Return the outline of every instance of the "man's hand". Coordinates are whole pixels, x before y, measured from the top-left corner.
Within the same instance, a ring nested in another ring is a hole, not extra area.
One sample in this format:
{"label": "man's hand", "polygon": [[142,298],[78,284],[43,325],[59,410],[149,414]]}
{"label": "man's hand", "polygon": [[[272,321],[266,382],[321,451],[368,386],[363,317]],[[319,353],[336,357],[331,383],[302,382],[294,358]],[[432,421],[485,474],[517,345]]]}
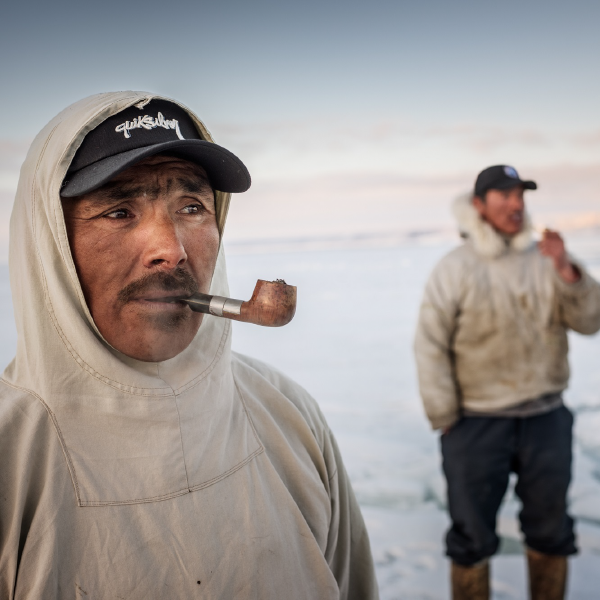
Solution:
{"label": "man's hand", "polygon": [[538,244],[539,249],[542,255],[546,256],[552,260],[555,268],[560,277],[567,283],[575,283],[581,279],[581,275],[578,269],[569,261],[564,242],[559,233],[545,228],[542,239]]}

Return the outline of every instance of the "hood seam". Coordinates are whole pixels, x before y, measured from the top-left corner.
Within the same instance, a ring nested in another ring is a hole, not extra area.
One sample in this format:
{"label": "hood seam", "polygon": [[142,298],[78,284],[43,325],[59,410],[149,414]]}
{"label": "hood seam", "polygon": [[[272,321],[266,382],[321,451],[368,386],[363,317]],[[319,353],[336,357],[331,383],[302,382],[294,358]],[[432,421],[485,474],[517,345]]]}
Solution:
{"label": "hood seam", "polygon": [[[38,159],[32,179],[30,192],[33,200],[31,204],[31,221],[33,238],[37,241],[35,217],[36,213],[37,195],[35,191],[36,189],[37,179],[40,165],[50,141],[60,124],[61,123],[57,123],[48,136],[43,146]],[[36,250],[38,245],[36,242]]]}

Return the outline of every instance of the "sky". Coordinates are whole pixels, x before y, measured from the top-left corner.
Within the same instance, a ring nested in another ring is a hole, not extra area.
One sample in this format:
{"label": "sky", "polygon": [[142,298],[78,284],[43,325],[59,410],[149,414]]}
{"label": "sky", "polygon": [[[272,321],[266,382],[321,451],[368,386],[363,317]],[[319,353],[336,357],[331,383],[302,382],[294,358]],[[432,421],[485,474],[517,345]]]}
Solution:
{"label": "sky", "polygon": [[0,260],[5,249],[8,217],[21,163],[29,143],[45,123],[68,104],[96,92],[137,88],[173,97],[188,105],[204,120],[218,142],[242,158],[253,176],[252,190],[235,198],[226,235],[232,240],[343,235],[451,226],[449,206],[453,196],[470,188],[478,171],[492,164],[513,164],[525,178],[536,178],[540,189],[530,195],[530,208],[540,223],[566,227],[600,223],[600,38],[597,34],[600,4],[594,1],[508,1],[500,3],[483,0],[357,1],[220,0],[216,2],[176,0],[166,3],[105,0],[101,3],[65,0],[29,2],[24,0],[4,8],[0,28]]}

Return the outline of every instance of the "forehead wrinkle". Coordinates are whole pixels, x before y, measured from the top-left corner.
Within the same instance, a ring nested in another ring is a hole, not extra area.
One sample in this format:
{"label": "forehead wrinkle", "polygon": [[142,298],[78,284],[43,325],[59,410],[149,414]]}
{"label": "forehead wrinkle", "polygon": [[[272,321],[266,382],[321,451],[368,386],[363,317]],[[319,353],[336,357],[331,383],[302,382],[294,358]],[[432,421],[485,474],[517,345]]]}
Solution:
{"label": "forehead wrinkle", "polygon": [[198,194],[208,191],[212,192],[212,188],[206,179],[202,177],[197,176],[195,177],[178,177],[177,182],[181,190],[187,193]]}
{"label": "forehead wrinkle", "polygon": [[148,182],[144,183],[132,182],[117,182],[110,183],[102,188],[96,196],[102,201],[120,201],[129,200],[143,196],[157,197],[160,193],[160,185],[156,182]]}
{"label": "forehead wrinkle", "polygon": [[97,190],[79,198],[84,200],[94,206],[99,206],[108,205],[117,202],[132,200],[136,198],[144,196],[157,197],[160,191],[159,186],[155,183],[144,183],[121,181],[114,181],[106,184]]}

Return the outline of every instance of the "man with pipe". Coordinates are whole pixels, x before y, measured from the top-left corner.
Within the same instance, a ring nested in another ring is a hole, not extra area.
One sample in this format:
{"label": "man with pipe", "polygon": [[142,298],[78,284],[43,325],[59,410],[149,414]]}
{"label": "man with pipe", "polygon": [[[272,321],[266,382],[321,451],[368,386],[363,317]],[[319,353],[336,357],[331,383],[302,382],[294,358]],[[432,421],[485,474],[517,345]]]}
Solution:
{"label": "man with pipe", "polygon": [[531,224],[524,204],[524,191],[537,189],[535,182],[522,180],[513,167],[502,165],[487,168],[477,177],[474,192],[458,199],[453,209],[465,242],[442,259],[429,277],[420,311],[415,346],[421,394],[432,428],[442,430],[441,443],[444,473],[448,484],[448,503],[452,524],[446,538],[448,556],[452,559],[452,598],[477,600],[489,597],[489,558],[497,551],[496,516],[512,470],[519,477],[515,491],[523,506],[519,516],[527,550],[531,598],[535,600],[558,600],[564,598],[568,556],[576,552],[572,518],[567,514],[566,497],[571,475],[572,415],[563,404],[562,395],[569,378],[567,330],[591,335],[600,329],[600,285],[566,253],[564,242],[557,232],[546,230],[540,243],[533,243]]}
{"label": "man with pipe", "polygon": [[298,385],[270,367],[231,351],[231,320],[190,310],[186,297],[220,298],[211,312],[225,316],[237,303],[229,300],[221,239],[231,192],[243,192],[251,185],[248,171],[237,157],[214,143],[200,119],[179,103],[140,92],[98,94],[72,105],[50,122],[34,140],[22,169],[11,222],[10,269],[18,336],[17,354],[0,381],[0,597],[15,600],[79,598],[108,599],[374,599],[378,597],[367,533],[334,439],[316,403]]}

